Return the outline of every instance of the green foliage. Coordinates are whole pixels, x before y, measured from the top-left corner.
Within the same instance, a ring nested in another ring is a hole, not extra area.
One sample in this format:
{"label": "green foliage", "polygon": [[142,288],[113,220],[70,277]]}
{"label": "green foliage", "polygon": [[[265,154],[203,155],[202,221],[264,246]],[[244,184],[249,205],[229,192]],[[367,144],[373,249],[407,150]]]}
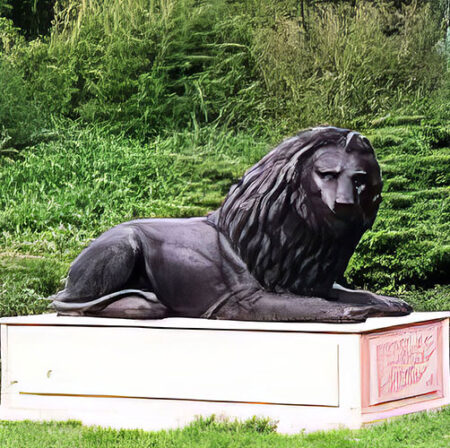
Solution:
{"label": "green foliage", "polygon": [[82,130],[73,127],[66,131],[61,131],[58,141],[44,143],[22,152],[20,158],[0,158],[0,245],[36,255],[54,253],[65,259],[73,258],[89,240],[108,228],[123,221],[139,217],[171,216],[176,217],[202,215],[218,206],[231,185],[240,177],[247,166],[257,161],[269,148],[264,140],[257,141],[251,134],[240,134],[208,128],[157,137],[146,145],[132,139],[106,135],[101,128],[86,128]]}
{"label": "green foliage", "polygon": [[48,121],[40,106],[35,100],[32,87],[25,79],[25,74],[18,66],[13,63],[13,59],[7,56],[23,46],[25,42],[10,20],[0,16],[0,84],[1,88],[0,103],[0,156],[6,150],[19,149],[34,143],[41,139],[48,133],[46,129]]}
{"label": "green foliage", "polygon": [[448,62],[449,64],[447,72],[439,89],[438,89],[431,94],[428,103],[428,110],[429,116],[433,117],[435,122],[439,124],[444,123],[450,123],[450,32],[449,34],[449,42],[448,40],[449,47]]}
{"label": "green foliage", "polygon": [[89,1],[67,0],[56,5],[55,18],[49,37],[13,46],[4,55],[24,76],[34,97],[46,111],[92,123],[107,122],[111,129],[141,137],[153,136],[165,129],[180,129],[214,123],[242,130],[250,128],[261,130],[263,122],[275,122],[289,133],[307,125],[329,122],[341,125],[359,125],[365,120],[401,106],[422,104],[424,96],[441,84],[444,72],[445,56],[436,46],[443,33],[437,9],[414,1],[396,8],[389,2],[369,2],[305,3],[307,25],[301,21],[298,1],[271,2],[267,0],[242,2],[182,0],[93,0]]}
{"label": "green foliage", "polygon": [[53,7],[57,0],[0,0],[0,13],[11,19],[15,26],[21,29],[22,32],[29,38],[34,38],[41,34],[45,34],[48,30],[51,24],[53,17]]}
{"label": "green foliage", "polygon": [[2,57],[5,52],[9,52],[13,50],[13,47],[20,43],[23,43],[23,39],[21,37],[19,33],[19,29],[15,27],[12,22],[8,19],[0,16],[0,54]]}
{"label": "green foliage", "polygon": [[359,2],[354,6],[339,2],[335,5],[326,4],[309,9],[308,27],[299,26],[299,17],[282,16],[257,31],[256,52],[259,68],[267,89],[272,96],[277,115],[290,122],[307,125],[327,122],[345,126],[359,126],[370,117],[409,103],[420,101],[424,94],[436,88],[444,72],[444,58],[433,49],[441,34],[440,25],[431,7],[427,4],[420,6],[415,2],[396,13],[387,2]]}
{"label": "green foliage", "polygon": [[0,316],[7,316],[37,314],[47,312],[49,303],[45,298],[54,293],[62,287],[62,281],[68,268],[68,264],[49,258],[26,256],[16,256],[18,255],[0,253]]}
{"label": "green foliage", "polygon": [[67,1],[65,8],[58,10],[49,42],[38,41],[22,47],[13,57],[17,64],[24,68],[37,96],[47,109],[73,117],[79,117],[88,122],[108,122],[116,131],[126,131],[141,136],[155,133],[167,128],[176,129],[185,128],[191,124],[217,122],[243,127],[249,122],[248,114],[255,120],[263,113],[258,98],[262,96],[258,81],[254,76],[250,48],[252,34],[249,19],[242,13],[233,14],[226,2],[219,0],[211,2],[183,1],[111,0],[107,2],[96,0],[88,2]]}
{"label": "green foliage", "polygon": [[301,447],[310,448],[350,448],[354,447],[367,448],[401,448],[408,447],[425,448],[430,447],[443,448],[448,446],[450,407],[438,412],[421,413],[396,419],[390,422],[355,431],[345,430],[299,434],[290,436],[274,433],[271,426],[267,426],[267,420],[252,419],[248,422],[220,422],[213,418],[203,419],[193,423],[185,428],[170,431],[146,432],[138,430],[114,430],[95,427],[84,427],[76,422],[56,423],[58,422],[34,423],[29,421],[21,422],[2,422],[0,426],[0,445],[4,448],[25,447],[29,448],[46,447],[71,448],[99,448],[172,447],[193,447],[204,448],[209,447],[264,448],[268,447],[287,448]]}
{"label": "green foliage", "polygon": [[11,8],[10,1],[8,0],[0,0],[0,15],[4,15],[6,13],[11,10],[12,6]]}
{"label": "green foliage", "polygon": [[450,285],[438,285],[431,289],[412,288],[411,290],[402,292],[398,295],[404,300],[411,304],[416,311],[433,311],[450,310]]}
{"label": "green foliage", "polygon": [[[386,291],[397,291],[409,284],[428,286],[438,283],[447,283],[450,267],[450,126],[425,125],[414,125],[406,127],[387,127],[367,133],[377,151],[382,169],[384,181],[383,201],[373,229],[364,235],[351,262],[347,271],[347,277],[350,282],[357,285],[382,288]],[[446,307],[450,307],[448,296]]]}
{"label": "green foliage", "polygon": [[29,86],[25,83],[19,72],[9,63],[5,60],[0,60],[0,84],[2,91],[0,98],[0,155],[5,152],[5,149],[17,148],[21,148],[36,142],[46,134],[45,126],[46,122],[41,110],[33,99],[29,90]]}

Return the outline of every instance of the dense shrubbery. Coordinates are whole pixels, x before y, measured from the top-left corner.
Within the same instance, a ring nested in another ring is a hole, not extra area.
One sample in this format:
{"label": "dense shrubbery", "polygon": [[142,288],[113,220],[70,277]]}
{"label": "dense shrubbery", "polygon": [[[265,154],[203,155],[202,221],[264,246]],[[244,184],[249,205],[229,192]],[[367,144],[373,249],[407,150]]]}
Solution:
{"label": "dense shrubbery", "polygon": [[[442,82],[445,57],[435,49],[443,35],[437,12],[427,3],[410,2],[397,9],[388,2],[357,2],[355,7],[346,2],[314,4],[306,9],[307,16],[302,23],[298,2],[290,0],[275,3],[269,0],[239,2],[221,0],[207,1],[187,0],[93,0],[89,1],[67,0],[57,4],[54,26],[47,37],[28,42],[17,40],[2,51],[2,57],[11,62],[24,77],[28,88],[45,111],[94,123],[107,122],[111,128],[139,136],[154,135],[164,129],[183,129],[194,124],[217,123],[239,129],[264,127],[270,121],[290,132],[306,125],[327,122],[343,125],[354,125],[396,107],[418,103]],[[0,37],[6,33],[0,27]]]}
{"label": "dense shrubbery", "polygon": [[46,121],[42,111],[33,98],[28,85],[23,79],[18,71],[13,68],[7,61],[0,60],[0,84],[2,91],[0,97],[0,156],[8,148],[14,147],[19,149],[30,144],[35,143],[46,133],[45,129]]}
{"label": "dense shrubbery", "polygon": [[108,122],[113,129],[126,131],[138,135],[151,135],[168,128],[183,128],[192,123],[205,123],[217,121],[242,127],[249,123],[247,117],[256,118],[262,96],[251,56],[252,28],[249,17],[238,11],[233,14],[233,8],[224,1],[198,2],[192,0],[174,1],[113,0],[105,2],[99,0],[88,2],[68,2],[68,6],[57,13],[56,20],[49,40],[37,41],[15,48],[8,56],[19,67],[27,73],[27,78],[38,99],[45,109],[74,118],[79,117],[88,122]]}
{"label": "dense shrubbery", "polygon": [[257,30],[258,36],[256,53],[267,90],[282,104],[281,109],[277,103],[277,112],[290,119],[293,123],[314,124],[320,122],[331,122],[335,124],[364,123],[368,117],[401,105],[420,100],[423,95],[436,87],[442,78],[443,68],[443,59],[434,49],[440,34],[439,24],[428,4],[418,8],[415,2],[394,15],[391,7],[359,1],[356,8],[344,4],[317,8],[311,12],[308,29],[301,29],[296,18],[276,20],[271,29],[264,28]]}
{"label": "dense shrubbery", "polygon": [[17,29],[13,27],[10,21],[0,17],[0,84],[1,88],[0,101],[0,153],[5,152],[5,148],[21,148],[37,141],[45,131],[47,121],[41,108],[34,98],[33,89],[29,82],[25,81],[23,72],[18,67],[13,65],[6,57],[1,57],[20,43],[24,43],[19,34]]}
{"label": "dense shrubbery", "polygon": [[450,268],[450,126],[432,126],[421,123],[404,127],[388,127],[377,130],[368,135],[377,149],[384,179],[383,200],[374,228],[364,236],[350,264],[347,274],[349,279],[360,286],[367,285],[395,289],[410,284],[429,286],[438,283],[447,283]]}

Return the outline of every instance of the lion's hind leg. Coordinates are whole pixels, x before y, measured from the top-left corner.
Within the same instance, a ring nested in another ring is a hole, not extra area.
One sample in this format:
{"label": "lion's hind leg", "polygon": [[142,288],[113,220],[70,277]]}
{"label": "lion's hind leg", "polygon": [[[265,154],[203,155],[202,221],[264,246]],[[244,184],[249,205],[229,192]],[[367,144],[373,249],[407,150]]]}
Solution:
{"label": "lion's hind leg", "polygon": [[154,294],[150,293],[154,296],[154,300],[149,300],[136,295],[130,295],[108,305],[103,309],[96,311],[97,310],[88,311],[84,314],[88,316],[115,318],[142,319],[160,319],[171,316],[169,309],[159,302]]}
{"label": "lion's hind leg", "polygon": [[54,301],[52,305],[58,312],[58,315],[75,316],[81,316],[138,319],[162,319],[171,315],[170,310],[158,300],[154,293],[137,290],[122,290],[88,302],[75,303],[73,302],[62,302]]}

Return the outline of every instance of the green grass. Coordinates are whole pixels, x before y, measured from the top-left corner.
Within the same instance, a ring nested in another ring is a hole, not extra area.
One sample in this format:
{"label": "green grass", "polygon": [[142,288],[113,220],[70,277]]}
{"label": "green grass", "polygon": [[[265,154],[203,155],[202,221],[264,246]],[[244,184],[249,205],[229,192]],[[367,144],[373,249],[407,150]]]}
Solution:
{"label": "green grass", "polygon": [[[380,129],[369,129],[366,133],[376,149],[382,170],[384,182],[383,199],[377,219],[372,230],[366,233],[360,243],[347,271],[348,279],[354,284],[396,293],[412,285],[428,288],[440,283],[447,284],[450,266],[450,127],[429,125],[425,121],[418,125],[413,117],[410,123],[405,123],[408,117],[403,117],[398,126],[391,125]],[[450,309],[450,302],[446,293],[446,299],[442,303],[446,309]]]}
{"label": "green grass", "polygon": [[5,448],[32,448],[36,447],[57,448],[138,448],[207,447],[211,448],[232,447],[277,447],[343,448],[405,448],[409,447],[446,448],[450,443],[450,407],[438,412],[417,414],[396,419],[391,422],[356,431],[345,430],[311,433],[288,436],[275,433],[273,425],[265,420],[253,419],[243,423],[231,422],[221,422],[214,418],[202,419],[182,429],[169,431],[147,432],[136,430],[123,430],[119,431],[94,427],[84,427],[76,422],[58,423],[0,422],[0,447]]}
{"label": "green grass", "polygon": [[41,144],[24,151],[16,158],[0,158],[0,230],[0,247],[33,255],[51,255],[63,259],[70,259],[92,238],[113,225],[139,217],[181,217],[202,215],[217,207],[233,182],[237,180],[246,168],[261,157],[270,148],[265,140],[257,140],[250,134],[234,134],[209,128],[191,132],[176,133],[156,138],[146,145],[136,140],[108,135],[92,126],[88,129],[63,131],[59,139],[53,142]]}
{"label": "green grass", "polygon": [[68,263],[55,260],[50,257],[28,256],[0,255],[0,316],[8,316],[34,314],[38,314],[48,311],[48,301],[42,300],[62,287],[62,281],[68,269]]}

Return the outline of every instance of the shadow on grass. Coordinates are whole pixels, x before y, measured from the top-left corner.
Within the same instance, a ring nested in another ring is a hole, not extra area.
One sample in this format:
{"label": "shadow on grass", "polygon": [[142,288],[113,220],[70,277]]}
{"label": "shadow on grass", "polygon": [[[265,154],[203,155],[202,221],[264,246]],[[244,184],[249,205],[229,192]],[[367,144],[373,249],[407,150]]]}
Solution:
{"label": "shadow on grass", "polygon": [[51,295],[62,287],[64,277],[67,273],[69,263],[45,257],[4,254],[0,254],[0,316],[9,316],[33,314],[38,314],[51,311],[48,308],[49,301],[43,299]]}

